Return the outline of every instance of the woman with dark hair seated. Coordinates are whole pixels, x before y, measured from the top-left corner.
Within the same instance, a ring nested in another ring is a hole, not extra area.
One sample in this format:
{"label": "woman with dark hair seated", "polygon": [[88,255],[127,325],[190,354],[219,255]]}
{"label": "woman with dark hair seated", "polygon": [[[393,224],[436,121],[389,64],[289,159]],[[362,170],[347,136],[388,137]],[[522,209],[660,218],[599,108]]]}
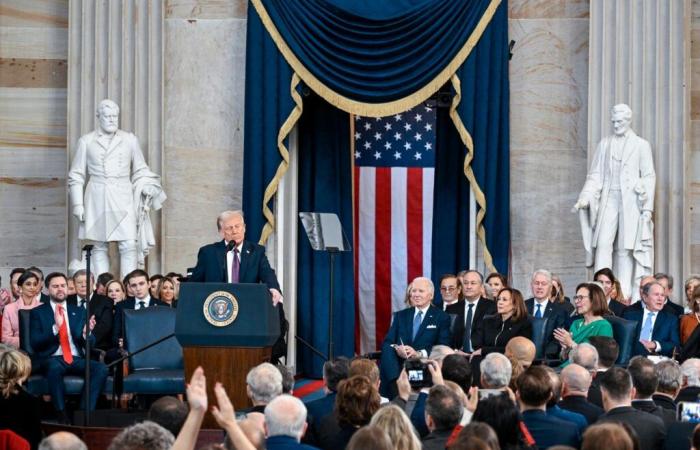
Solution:
{"label": "woman with dark hair seated", "polygon": [[41,287],[38,275],[31,271],[25,271],[17,280],[20,290],[20,298],[15,302],[10,304],[5,307],[2,319],[2,343],[18,348],[20,347],[19,310],[33,309],[41,304],[39,297]]}
{"label": "woman with dark hair seated", "polygon": [[615,292],[617,299],[612,298],[613,293],[617,290],[616,286],[620,285],[619,284],[611,269],[607,268],[603,268],[594,273],[594,281],[599,282],[603,289],[606,306],[610,313],[615,315],[621,317],[626,305],[627,304],[620,300],[624,300],[622,292]]}
{"label": "woman with dark hair seated", "polygon": [[495,299],[497,298],[500,291],[508,286],[507,280],[505,276],[496,272],[492,272],[494,273],[489,274],[485,280],[485,284],[488,284],[491,290],[492,297]]}
{"label": "woman with dark hair seated", "polygon": [[8,350],[0,353],[0,429],[9,429],[28,441],[33,449],[36,449],[42,438],[42,432],[40,418],[40,404],[39,399],[31,395],[22,387],[22,383],[29,377],[31,370],[30,358],[18,350]]}
{"label": "woman with dark hair seated", "polygon": [[603,316],[608,313],[604,291],[597,283],[582,283],[577,286],[575,300],[576,309],[577,315],[581,317],[573,322],[569,332],[560,327],[554,331],[554,336],[561,345],[563,360],[567,357],[570,349],[583,342],[588,342],[588,339],[593,336],[600,336],[613,337],[612,325]]}
{"label": "woman with dark hair seated", "polygon": [[527,439],[529,435],[522,434],[526,427],[522,424],[519,410],[513,400],[504,392],[503,394],[492,396],[479,400],[475,411],[470,422],[482,422],[488,424],[495,432],[498,438],[499,445],[502,450],[515,450],[528,448],[535,443],[531,438]]}
{"label": "woman with dark hair seated", "polygon": [[473,339],[473,345],[476,349],[471,356],[484,356],[489,353],[495,352],[504,353],[507,343],[514,337],[520,336],[532,339],[532,327],[522,295],[519,290],[511,288],[505,288],[500,291],[496,300],[497,314],[484,317],[483,322],[477,323]]}
{"label": "woman with dark hair seated", "polygon": [[380,405],[380,397],[377,389],[367,377],[357,375],[340,382],[338,386],[334,412],[322,419],[318,435],[320,447],[324,449],[332,450],[345,448],[352,436],[359,428],[368,424]]}

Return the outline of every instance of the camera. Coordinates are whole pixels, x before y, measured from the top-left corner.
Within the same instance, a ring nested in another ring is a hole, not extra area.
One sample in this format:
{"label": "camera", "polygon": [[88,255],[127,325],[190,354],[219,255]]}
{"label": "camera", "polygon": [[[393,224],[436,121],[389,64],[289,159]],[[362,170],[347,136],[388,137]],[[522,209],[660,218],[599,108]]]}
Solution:
{"label": "camera", "polygon": [[679,402],[677,406],[677,420],[684,422],[700,423],[700,403],[688,402]]}
{"label": "camera", "polygon": [[432,386],[432,377],[428,367],[428,363],[424,362],[419,359],[410,359],[405,361],[404,366],[410,384],[412,389],[418,389]]}

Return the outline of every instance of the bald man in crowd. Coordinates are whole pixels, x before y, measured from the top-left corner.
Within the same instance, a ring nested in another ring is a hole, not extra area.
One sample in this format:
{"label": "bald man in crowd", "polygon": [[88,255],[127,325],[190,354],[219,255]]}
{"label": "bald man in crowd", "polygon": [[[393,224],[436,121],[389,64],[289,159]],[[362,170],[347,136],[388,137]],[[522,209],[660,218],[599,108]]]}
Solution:
{"label": "bald man in crowd", "polygon": [[592,379],[590,371],[583,367],[577,364],[570,364],[562,370],[560,376],[562,384],[561,395],[562,398],[558,405],[563,409],[581,414],[585,417],[589,425],[595,423],[605,410],[589,402],[587,398]]}

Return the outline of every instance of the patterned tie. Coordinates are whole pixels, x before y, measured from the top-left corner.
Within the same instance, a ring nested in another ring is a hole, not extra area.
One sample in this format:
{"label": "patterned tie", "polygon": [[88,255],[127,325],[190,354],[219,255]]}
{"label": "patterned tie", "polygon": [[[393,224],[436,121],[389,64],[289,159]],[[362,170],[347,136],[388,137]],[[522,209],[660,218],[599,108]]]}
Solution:
{"label": "patterned tie", "polygon": [[649,312],[645,321],[642,328],[640,335],[641,340],[645,340],[649,341],[652,339],[653,323],[653,319],[656,313],[652,312]]}
{"label": "patterned tie", "polygon": [[541,305],[537,303],[536,302],[536,307],[537,309],[535,313],[535,318],[542,318]]}
{"label": "patterned tie", "polygon": [[417,311],[419,312],[415,315],[413,323],[412,338],[415,339],[419,329],[422,322],[422,314],[424,314],[420,311]]}
{"label": "patterned tie", "polygon": [[465,323],[465,340],[464,347],[466,352],[472,352],[471,339],[471,334],[473,315],[473,308],[474,304],[469,302],[468,306],[468,310]]}
{"label": "patterned tie", "polygon": [[236,246],[233,250],[233,256],[231,268],[231,283],[239,283],[239,268],[240,264],[239,257],[239,252]]}
{"label": "patterned tie", "polygon": [[56,305],[57,311],[64,319],[59,329],[59,339],[60,345],[63,355],[63,359],[68,365],[72,364],[73,360],[68,334],[67,323],[65,317],[63,313],[63,307],[60,305]]}

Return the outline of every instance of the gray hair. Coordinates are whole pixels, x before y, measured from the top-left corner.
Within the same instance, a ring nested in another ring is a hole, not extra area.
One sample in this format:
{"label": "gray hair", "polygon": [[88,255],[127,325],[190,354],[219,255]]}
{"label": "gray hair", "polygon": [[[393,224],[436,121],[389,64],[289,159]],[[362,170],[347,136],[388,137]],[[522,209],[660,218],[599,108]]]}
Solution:
{"label": "gray hair", "polygon": [[681,366],[682,375],[685,380],[685,384],[689,386],[700,386],[700,359],[696,358],[690,358],[685,361]]}
{"label": "gray hair", "polygon": [[543,275],[547,279],[548,283],[552,284],[552,273],[549,271],[545,269],[539,269],[535,271],[534,271],[532,276],[531,281],[535,281],[534,280],[537,275]]}
{"label": "gray hair", "polygon": [[592,345],[588,343],[582,343],[571,349],[569,357],[570,362],[581,366],[590,372],[597,369],[599,357],[597,349]]}
{"label": "gray hair", "polygon": [[274,398],[278,396],[282,393],[283,383],[282,375],[278,369],[273,365],[269,363],[262,363],[249,371],[246,378],[246,383],[248,384],[251,397],[254,403],[267,404]]}
{"label": "gray hair", "polygon": [[107,108],[115,110],[118,115],[120,111],[120,109],[116,102],[113,101],[109,99],[105,99],[101,101],[100,102],[96,109],[96,116],[98,117],[102,114],[103,110]]}
{"label": "gray hair", "polygon": [[681,368],[677,362],[673,360],[663,360],[656,364],[655,368],[659,381],[657,390],[666,393],[674,393],[681,387],[683,375],[682,376]]}
{"label": "gray hair", "polygon": [[[424,277],[420,276],[422,277],[417,277],[412,280],[410,284],[411,288],[411,290],[413,286],[416,281],[423,281],[427,282],[430,292],[431,292],[433,296],[435,291],[434,285],[431,279]],[[410,296],[410,292],[409,290],[409,294]]]}
{"label": "gray hair", "polygon": [[265,408],[264,413],[268,437],[277,436],[286,436],[293,437],[299,442],[304,431],[304,427],[306,422],[307,412],[306,408],[302,401],[295,397],[286,394],[282,394],[273,399]]}
{"label": "gray hair", "polygon": [[490,388],[498,389],[499,388],[503,388],[509,385],[512,374],[512,366],[507,357],[499,353],[490,353],[481,361],[480,366],[481,376],[485,384]]}
{"label": "gray hair", "polygon": [[660,282],[656,281],[650,281],[642,286],[641,289],[643,295],[649,295],[649,293],[651,289],[651,287],[656,285],[659,286],[665,291],[665,289],[661,284]]}
{"label": "gray hair", "polygon": [[624,115],[624,116],[627,120],[631,120],[632,118],[632,111],[630,107],[626,104],[615,104],[611,109],[611,115],[615,115],[616,113],[620,113]]}
{"label": "gray hair", "polygon": [[589,389],[592,382],[592,377],[590,371],[577,364],[570,364],[563,369],[560,375],[562,383],[566,383],[569,390],[579,392],[587,392]]}
{"label": "gray hair", "polygon": [[60,431],[52,434],[43,439],[38,446],[38,450],[88,450],[88,448],[82,440],[70,432]]}
{"label": "gray hair", "polygon": [[674,280],[672,276],[668,274],[661,272],[659,272],[654,274],[654,278],[658,281],[665,279],[668,281],[668,285],[669,289],[673,289],[674,284]]}
{"label": "gray hair", "polygon": [[239,210],[228,210],[220,213],[217,218],[217,230],[221,232],[222,223],[229,218],[235,216],[240,216],[243,221],[245,222],[243,211]]}
{"label": "gray hair", "polygon": [[442,360],[447,356],[455,353],[455,351],[450,347],[446,345],[434,345],[431,350],[429,357],[430,360],[435,360],[442,364]]}
{"label": "gray hair", "polygon": [[696,275],[692,275],[685,281],[684,286],[685,290],[687,290],[690,285],[695,282],[700,283],[700,276]]}
{"label": "gray hair", "polygon": [[168,450],[173,446],[175,439],[172,433],[161,426],[151,421],[145,421],[126,428],[121,431],[112,441],[107,450],[139,450],[143,449],[156,450]]}

